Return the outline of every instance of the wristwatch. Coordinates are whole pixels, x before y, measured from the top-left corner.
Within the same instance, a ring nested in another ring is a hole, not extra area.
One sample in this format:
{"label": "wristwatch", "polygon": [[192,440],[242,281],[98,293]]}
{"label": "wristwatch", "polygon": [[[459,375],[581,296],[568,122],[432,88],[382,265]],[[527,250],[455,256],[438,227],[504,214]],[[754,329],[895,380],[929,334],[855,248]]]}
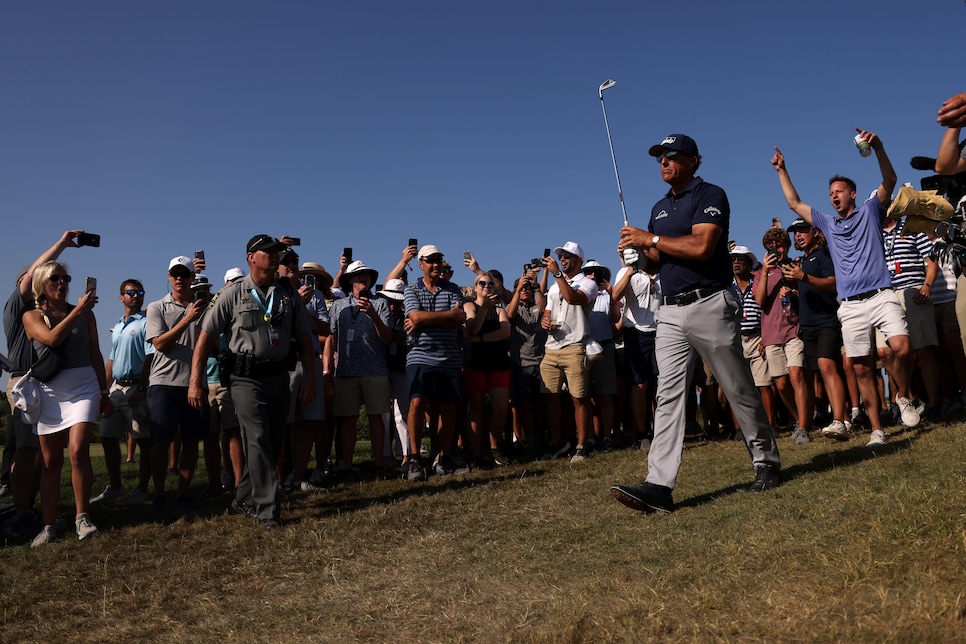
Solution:
{"label": "wristwatch", "polygon": [[656,248],[660,239],[660,235],[653,235],[651,241],[651,247]]}
{"label": "wristwatch", "polygon": [[563,272],[558,270],[557,272],[553,273],[553,276],[555,279],[563,277]]}

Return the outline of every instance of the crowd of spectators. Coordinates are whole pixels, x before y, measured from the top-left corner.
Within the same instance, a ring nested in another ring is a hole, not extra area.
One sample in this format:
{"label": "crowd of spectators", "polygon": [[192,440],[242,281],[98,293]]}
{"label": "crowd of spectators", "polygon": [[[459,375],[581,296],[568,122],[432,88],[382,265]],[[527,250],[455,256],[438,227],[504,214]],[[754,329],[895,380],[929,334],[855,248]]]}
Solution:
{"label": "crowd of spectators", "polygon": [[[147,305],[140,277],[117,276],[121,309],[106,362],[101,355],[93,312],[97,289],[89,284],[73,306],[67,302],[71,277],[60,256],[84,231],[70,230],[20,274],[4,312],[13,407],[4,455],[4,491],[12,491],[14,516],[2,526],[5,536],[46,546],[62,528],[56,519],[64,447],[69,448],[75,503],[75,531],[80,540],[96,534],[89,507],[150,502],[155,512],[168,513],[166,481],[173,477],[176,512],[194,511],[192,482],[201,444],[211,496],[244,489],[229,510],[257,518],[266,529],[278,525],[278,498],[287,493],[322,494],[338,480],[399,477],[415,482],[535,459],[568,459],[576,465],[616,448],[651,449],[656,423],[674,424],[676,434],[762,442],[758,491],[780,485],[777,450],[760,428],[742,431],[742,423],[765,419],[775,436],[787,431],[796,446],[822,437],[846,441],[867,430],[870,449],[886,442],[893,424],[941,423],[966,405],[965,305],[951,258],[934,254],[932,234],[905,230],[903,218],[888,211],[897,177],[876,133],[858,131],[875,153],[884,180],[866,201],[857,200],[858,188],[848,177],[833,176],[828,186],[835,215],[826,215],[800,200],[779,149],[772,158],[783,194],[797,218],[787,227],[764,215],[759,261],[754,240],[731,240],[720,254],[716,220],[694,224],[695,240],[710,232],[705,259],[678,250],[670,233],[624,229],[613,262],[592,260],[577,241],[568,240],[527,263],[512,285],[468,250],[461,261],[474,277],[461,287],[440,247],[409,244],[381,282],[378,270],[343,253],[334,276],[319,263],[300,260],[293,238],[257,235],[248,243],[249,269],[232,268],[216,289],[205,274],[205,257],[174,256],[168,264],[169,293]],[[693,189],[717,189],[694,175],[700,162],[696,144],[685,135],[672,135],[651,149],[673,191],[658,206]],[[946,102],[940,121],[947,126],[935,167],[948,175],[966,170],[960,134],[966,95]],[[734,353],[702,352],[701,343],[717,335],[712,318],[685,320],[686,307],[719,294],[734,331]],[[277,421],[255,430],[249,400],[235,401],[242,378],[287,377],[270,396]],[[619,501],[642,511],[668,511],[676,465],[659,486],[614,489]],[[104,490],[94,496],[89,447],[98,421],[107,472]],[[238,328],[251,332],[263,324],[270,359],[254,359],[239,346]],[[128,492],[121,481],[122,444],[130,464],[139,452],[137,485]],[[681,325],[684,352],[672,360],[663,325]],[[363,415],[371,447],[369,458],[356,458],[357,431]],[[692,276],[691,291],[679,285],[682,273],[661,271],[678,256]],[[42,382],[25,377],[56,357],[62,364]],[[651,459],[652,478],[661,476],[659,460]],[[670,366],[676,399],[667,396]],[[675,178],[674,169],[688,162],[687,174]],[[728,206],[723,192],[707,197]],[[689,344],[705,359],[701,369]]]}

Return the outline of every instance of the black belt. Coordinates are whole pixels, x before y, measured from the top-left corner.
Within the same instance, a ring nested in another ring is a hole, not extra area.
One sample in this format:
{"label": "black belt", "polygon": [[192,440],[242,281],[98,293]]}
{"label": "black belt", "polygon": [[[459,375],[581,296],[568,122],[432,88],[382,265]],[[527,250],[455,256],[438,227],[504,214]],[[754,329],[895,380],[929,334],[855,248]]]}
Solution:
{"label": "black belt", "polygon": [[724,286],[714,286],[712,287],[707,287],[681,293],[676,295],[662,298],[665,305],[687,305],[726,289]]}
{"label": "black belt", "polygon": [[871,298],[884,291],[892,290],[888,288],[879,288],[859,294],[843,298],[843,301],[851,302],[852,301],[863,301]]}
{"label": "black belt", "polygon": [[115,379],[115,383],[120,386],[124,387],[133,386],[139,384],[140,379]]}
{"label": "black belt", "polygon": [[25,371],[15,371],[10,374],[11,378],[21,378],[27,374],[29,372]]}

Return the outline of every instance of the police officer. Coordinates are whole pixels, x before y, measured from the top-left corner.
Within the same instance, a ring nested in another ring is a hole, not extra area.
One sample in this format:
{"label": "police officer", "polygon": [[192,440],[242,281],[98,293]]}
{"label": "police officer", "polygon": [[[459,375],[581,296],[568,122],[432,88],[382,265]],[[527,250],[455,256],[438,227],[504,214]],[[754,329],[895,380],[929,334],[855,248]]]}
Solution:
{"label": "police officer", "polygon": [[207,357],[219,345],[219,335],[224,332],[228,340],[228,359],[222,361],[222,369],[229,373],[231,393],[240,427],[246,462],[230,511],[256,517],[264,530],[279,527],[280,493],[275,465],[289,406],[289,371],[295,367],[295,354],[301,360],[305,373],[300,393],[305,404],[311,403],[316,394],[311,325],[302,300],[290,286],[276,278],[279,262],[279,252],[287,247],[271,235],[261,234],[250,239],[246,247],[249,275],[225,287],[211,303],[202,320],[202,329],[193,358],[189,400],[199,410],[207,403],[205,369]]}

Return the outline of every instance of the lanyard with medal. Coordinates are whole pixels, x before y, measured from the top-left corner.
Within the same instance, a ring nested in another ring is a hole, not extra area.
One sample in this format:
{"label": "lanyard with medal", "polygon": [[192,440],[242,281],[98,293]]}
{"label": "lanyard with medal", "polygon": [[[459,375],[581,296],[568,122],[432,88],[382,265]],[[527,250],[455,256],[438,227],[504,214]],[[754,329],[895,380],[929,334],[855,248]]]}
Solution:
{"label": "lanyard with medal", "polygon": [[254,287],[251,291],[252,296],[263,312],[263,317],[264,321],[269,323],[269,335],[272,346],[280,345],[280,337],[276,328],[271,324],[275,290],[273,288],[269,295],[267,303],[262,300]]}

